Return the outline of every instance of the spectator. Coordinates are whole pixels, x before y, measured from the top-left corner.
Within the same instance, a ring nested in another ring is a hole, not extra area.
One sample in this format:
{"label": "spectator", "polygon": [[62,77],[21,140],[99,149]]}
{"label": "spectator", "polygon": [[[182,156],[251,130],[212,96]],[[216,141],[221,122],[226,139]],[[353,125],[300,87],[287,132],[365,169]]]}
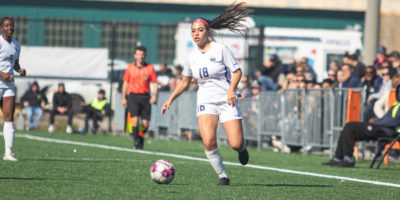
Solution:
{"label": "spectator", "polygon": [[171,70],[168,68],[167,64],[163,62],[160,66],[160,70],[156,72],[158,87],[158,91],[170,91],[170,90],[173,86],[175,80]]}
{"label": "spectator", "polygon": [[276,91],[279,87],[276,83],[275,84],[271,77],[262,75],[261,71],[259,70],[258,69],[255,73],[256,80],[260,82],[261,84],[262,91]]}
{"label": "spectator", "polygon": [[22,96],[21,101],[23,104],[28,120],[28,130],[32,130],[36,128],[43,114],[43,109],[45,105],[46,101],[44,97],[40,92],[39,86],[37,82],[33,82],[30,89]]}
{"label": "spectator", "polygon": [[296,77],[295,78],[295,74],[291,73],[287,74],[285,82],[283,83],[281,89],[280,88],[278,92],[283,92],[287,89],[292,87],[290,86],[293,86],[293,83]]}
{"label": "spectator", "polygon": [[308,63],[308,59],[305,57],[303,57],[300,61],[300,66],[302,66],[304,71],[304,76],[305,74],[306,80],[307,80],[311,81],[316,82],[317,78],[317,76],[313,69],[312,70],[312,66],[311,68]]}
{"label": "spectator", "polygon": [[338,62],[339,61],[331,61],[329,64],[329,70],[332,70],[336,72],[339,70],[340,66]]}
{"label": "spectator", "polygon": [[370,94],[368,99],[366,100],[369,102],[376,100],[383,96],[383,95],[386,91],[390,91],[392,87],[392,82],[390,78],[389,69],[390,68],[382,68],[381,71],[381,78],[383,79],[382,84],[382,85],[377,93]]}
{"label": "spectator", "polygon": [[393,71],[391,74],[396,74],[400,73],[400,53],[397,51],[393,51],[390,55],[389,60],[390,60]]}
{"label": "spectator", "polygon": [[[266,59],[266,62],[264,67],[262,67],[261,72],[262,76],[266,77],[270,77],[273,81],[274,83],[278,83],[278,77],[282,70],[281,62],[279,58],[276,54],[273,54]],[[276,90],[275,88],[274,92]]]}
{"label": "spectator", "polygon": [[297,75],[295,81],[294,88],[297,88],[306,89],[306,79],[304,75]]}
{"label": "spectator", "polygon": [[379,68],[381,66],[382,62],[386,60],[387,59],[386,54],[386,47],[382,46],[379,46],[377,49],[376,54],[376,58],[373,64],[376,67],[374,68]]}
{"label": "spectator", "polygon": [[[354,88],[361,87],[361,83],[359,78],[352,73],[353,71],[351,66],[347,64],[348,65],[343,65],[340,71],[342,74],[341,73],[341,78],[343,79],[339,80],[339,87],[342,88]],[[339,77],[339,71],[338,73],[338,79]]]}
{"label": "spectator", "polygon": [[172,84],[170,89],[173,90],[175,89],[177,85],[179,85],[180,82],[182,78],[182,74],[183,68],[181,65],[176,65],[175,68],[175,80],[173,86]]}
{"label": "spectator", "polygon": [[241,79],[241,83],[240,86],[241,86],[239,90],[240,95],[239,99],[248,98],[250,98],[252,95],[251,89],[250,82],[249,78],[247,76],[243,76]]}
{"label": "spectator", "polygon": [[68,115],[68,118],[66,132],[68,133],[72,133],[72,121],[73,115],[72,106],[72,102],[70,94],[65,91],[65,87],[64,83],[59,83],[57,92],[53,95],[53,108],[51,112],[50,119],[50,124],[48,130],[50,132],[54,132],[54,123],[55,115],[58,114]]}
{"label": "spectator", "polygon": [[359,62],[358,55],[355,53],[349,56],[349,62],[351,66],[352,66],[354,70],[353,72],[360,80],[365,74],[366,68],[364,64],[360,61]]}
{"label": "spectator", "polygon": [[349,62],[350,58],[349,59],[350,56],[348,52],[345,52],[345,53],[342,58],[342,65],[345,65],[350,64],[350,60]]}
{"label": "spectator", "polygon": [[304,68],[302,66],[298,65],[296,68],[296,71],[295,72],[297,76],[305,75],[304,74]]}
{"label": "spectator", "polygon": [[85,124],[84,133],[87,133],[89,129],[89,119],[92,119],[93,125],[93,129],[92,127],[91,132],[95,135],[99,127],[98,122],[99,121],[101,121],[105,115],[111,116],[111,109],[107,99],[105,97],[105,91],[101,89],[98,93],[98,96],[94,99],[92,101],[87,107],[86,112]]}
{"label": "spectator", "polygon": [[334,82],[330,79],[324,79],[322,83],[322,88],[334,88]]}
{"label": "spectator", "polygon": [[[373,109],[374,113],[377,118],[379,118],[383,117],[383,116],[388,109],[389,108],[388,101],[391,90],[387,91],[375,102]],[[397,75],[393,76],[391,83],[392,83],[392,89],[396,89],[399,84],[400,86],[400,74],[395,74]]]}
{"label": "spectator", "polygon": [[332,82],[335,87],[338,83],[337,75],[337,71],[333,70],[334,69],[329,69],[328,72],[328,80],[329,78]]}
{"label": "spectator", "polygon": [[[353,154],[354,146],[356,141],[369,140],[376,140],[380,137],[395,137],[397,134],[395,129],[400,126],[400,112],[397,112],[397,109],[400,105],[400,103],[396,103],[395,105],[391,107],[389,111],[385,113],[385,115],[371,123],[365,122],[350,122],[345,125],[343,129],[339,138],[336,150],[335,156],[329,162],[321,164],[324,166],[341,167],[354,167],[355,163],[353,158]],[[395,95],[398,96],[398,94]]]}
{"label": "spectator", "polygon": [[382,78],[379,76],[377,76],[374,66],[368,66],[366,70],[366,73],[363,78],[362,84],[366,91],[366,99],[367,101],[365,105],[364,120],[367,121],[374,117],[373,109],[375,102],[375,100],[371,101],[368,101],[370,95],[379,91],[382,85]]}

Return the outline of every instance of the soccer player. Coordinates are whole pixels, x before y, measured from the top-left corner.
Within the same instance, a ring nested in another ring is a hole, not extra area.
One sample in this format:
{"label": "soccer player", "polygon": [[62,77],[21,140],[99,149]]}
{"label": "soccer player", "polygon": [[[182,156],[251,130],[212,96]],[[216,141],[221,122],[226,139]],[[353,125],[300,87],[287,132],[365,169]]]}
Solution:
{"label": "soccer player", "polygon": [[238,94],[236,90],[238,84],[242,76],[242,72],[238,64],[228,49],[223,45],[211,41],[212,36],[211,34],[212,30],[227,28],[232,31],[241,32],[245,27],[242,23],[252,10],[245,7],[243,2],[237,4],[233,3],[219,16],[211,21],[202,18],[198,18],[193,22],[191,27],[192,37],[197,46],[188,56],[188,60],[184,67],[182,80],[166,102],[162,106],[161,113],[163,114],[177,97],[183,93],[190,84],[192,77],[198,80],[199,88],[197,94],[197,116],[199,129],[204,146],[206,156],[219,177],[219,183],[216,185],[229,185],[229,179],[225,171],[221,156],[218,150],[216,133],[219,120],[222,124],[227,134],[230,146],[239,153],[239,160],[242,165],[246,165],[249,159],[249,155],[246,149],[246,144],[243,135],[241,120],[242,116],[237,100]]}
{"label": "soccer player", "polygon": [[12,38],[14,31],[14,21],[11,17],[6,17],[1,20],[1,28],[2,34],[0,38],[0,91],[1,105],[4,118],[4,122],[3,131],[5,143],[5,152],[3,160],[12,161],[17,161],[13,154],[12,149],[14,145],[14,140],[15,132],[13,119],[15,106],[15,95],[14,72],[13,70],[17,71],[21,76],[25,76],[26,72],[25,69],[21,68],[19,64],[19,57],[21,48],[19,42]]}
{"label": "soccer player", "polygon": [[[125,108],[127,108],[131,115],[132,119],[132,133],[134,140],[134,149],[143,149],[144,143],[144,139],[139,134],[138,126],[139,118],[140,117],[145,130],[142,132],[145,133],[149,127],[149,123],[151,111],[151,104],[156,103],[157,99],[158,87],[156,73],[153,65],[145,62],[146,54],[146,48],[143,46],[136,47],[134,57],[136,61],[128,65],[123,78],[122,97],[122,103]],[[150,83],[153,83],[153,96],[150,96]]]}

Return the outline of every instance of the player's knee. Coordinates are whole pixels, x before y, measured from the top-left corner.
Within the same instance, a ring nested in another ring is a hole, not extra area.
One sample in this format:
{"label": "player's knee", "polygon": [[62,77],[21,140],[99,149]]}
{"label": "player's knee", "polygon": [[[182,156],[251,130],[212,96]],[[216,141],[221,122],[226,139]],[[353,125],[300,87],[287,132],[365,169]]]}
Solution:
{"label": "player's knee", "polygon": [[242,149],[242,142],[237,142],[235,143],[234,143],[230,145],[232,149],[235,149],[233,150],[238,151]]}
{"label": "player's knee", "polygon": [[205,150],[208,151],[212,151],[216,149],[217,148],[217,144],[216,141],[215,141],[209,140],[211,141],[203,141]]}

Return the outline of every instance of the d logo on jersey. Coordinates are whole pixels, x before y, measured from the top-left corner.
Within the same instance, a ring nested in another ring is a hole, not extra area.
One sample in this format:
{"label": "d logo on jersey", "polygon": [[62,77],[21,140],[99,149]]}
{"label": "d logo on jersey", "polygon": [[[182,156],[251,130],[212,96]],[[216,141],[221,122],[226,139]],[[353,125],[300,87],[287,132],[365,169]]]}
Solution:
{"label": "d logo on jersey", "polygon": [[198,113],[200,111],[204,111],[205,110],[205,106],[203,105],[199,105],[198,108]]}
{"label": "d logo on jersey", "polygon": [[216,60],[216,58],[214,57],[210,57],[210,61],[213,62],[217,61]]}

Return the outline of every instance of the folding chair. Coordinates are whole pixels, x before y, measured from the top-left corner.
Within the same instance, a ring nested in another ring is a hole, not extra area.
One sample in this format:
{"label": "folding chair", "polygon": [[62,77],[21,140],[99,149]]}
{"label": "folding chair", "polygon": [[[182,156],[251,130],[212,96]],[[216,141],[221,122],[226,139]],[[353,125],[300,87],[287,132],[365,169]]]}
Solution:
{"label": "folding chair", "polygon": [[[370,166],[370,168],[373,168],[373,166],[378,159],[379,159],[379,164],[378,162],[377,169],[381,168],[380,167],[380,166],[384,160],[387,156],[389,152],[393,147],[396,142],[400,142],[400,134],[398,134],[394,139],[390,138],[382,138],[379,140],[377,141],[383,141],[390,142],[390,144],[387,148],[387,144],[383,145],[379,148],[377,153],[374,157],[372,162]],[[386,150],[384,154],[382,156],[381,152],[385,147],[386,149]]]}

